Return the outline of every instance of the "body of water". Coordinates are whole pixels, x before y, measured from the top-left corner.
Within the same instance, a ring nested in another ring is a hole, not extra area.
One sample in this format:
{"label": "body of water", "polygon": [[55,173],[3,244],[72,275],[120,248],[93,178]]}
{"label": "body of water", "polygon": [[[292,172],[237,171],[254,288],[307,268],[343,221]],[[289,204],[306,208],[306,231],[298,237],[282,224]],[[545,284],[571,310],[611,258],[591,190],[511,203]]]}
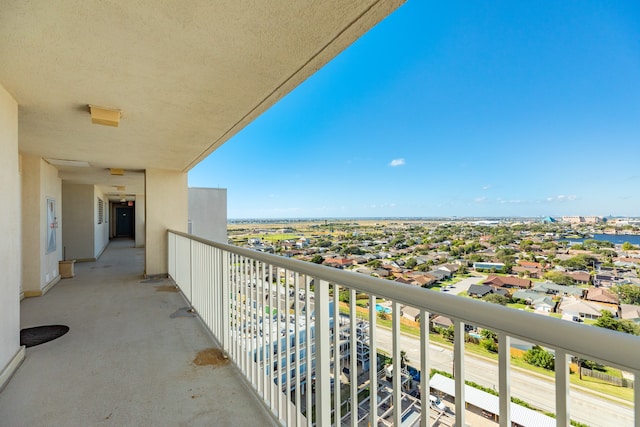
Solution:
{"label": "body of water", "polygon": [[[602,241],[608,241],[612,243],[621,245],[625,242],[628,242],[634,245],[640,245],[640,235],[630,235],[598,234],[594,234],[592,238],[588,238],[590,239]],[[566,240],[572,243],[581,243],[585,240],[589,239],[580,238],[578,239],[560,239],[562,240]]]}
{"label": "body of water", "polygon": [[379,304],[376,304],[376,308],[377,312],[381,312],[387,314],[391,313],[392,312],[391,308],[385,307]]}

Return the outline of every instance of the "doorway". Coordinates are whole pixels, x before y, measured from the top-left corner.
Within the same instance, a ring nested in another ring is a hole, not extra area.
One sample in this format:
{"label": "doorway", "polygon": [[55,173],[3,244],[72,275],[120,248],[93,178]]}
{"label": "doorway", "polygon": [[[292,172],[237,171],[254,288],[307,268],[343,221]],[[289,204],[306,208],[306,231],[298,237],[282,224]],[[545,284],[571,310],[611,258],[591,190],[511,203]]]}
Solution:
{"label": "doorway", "polygon": [[115,215],[116,219],[115,224],[115,237],[125,237],[134,238],[135,223],[134,218],[134,207],[129,207],[125,206],[123,207],[117,206],[115,209]]}

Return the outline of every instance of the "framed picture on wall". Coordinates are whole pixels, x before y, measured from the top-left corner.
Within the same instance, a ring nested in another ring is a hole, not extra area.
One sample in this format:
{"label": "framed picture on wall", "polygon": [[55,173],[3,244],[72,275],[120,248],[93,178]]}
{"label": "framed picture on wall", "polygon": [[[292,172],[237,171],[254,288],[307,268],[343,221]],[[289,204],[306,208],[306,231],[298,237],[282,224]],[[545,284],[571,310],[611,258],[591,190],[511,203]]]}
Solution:
{"label": "framed picture on wall", "polygon": [[46,252],[49,253],[54,251],[57,249],[56,232],[57,227],[56,204],[56,199],[47,198],[47,247]]}

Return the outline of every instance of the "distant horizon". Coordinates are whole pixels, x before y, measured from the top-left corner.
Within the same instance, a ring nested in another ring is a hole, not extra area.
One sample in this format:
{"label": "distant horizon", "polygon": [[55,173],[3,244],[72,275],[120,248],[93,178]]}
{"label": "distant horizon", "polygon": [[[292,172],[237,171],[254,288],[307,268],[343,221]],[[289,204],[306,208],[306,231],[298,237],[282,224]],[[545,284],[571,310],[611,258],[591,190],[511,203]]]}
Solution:
{"label": "distant horizon", "polygon": [[189,172],[189,186],[227,188],[228,215],[233,218],[448,217],[559,217],[588,211],[593,216],[640,217],[640,174],[637,169],[640,149],[640,6],[637,0],[561,2],[426,2],[408,1],[239,132]]}
{"label": "distant horizon", "polygon": [[617,219],[640,219],[640,217],[620,216],[580,215],[566,215],[560,216],[544,215],[542,216],[450,216],[435,216],[431,217],[423,216],[403,216],[397,217],[393,216],[381,217],[357,216],[351,217],[282,217],[278,218],[274,217],[252,218],[228,218],[226,222],[239,221],[312,221],[337,220],[427,220],[431,221],[436,220],[483,220],[487,221],[494,220],[538,220],[550,217],[554,219],[560,219],[563,217],[593,217]]}

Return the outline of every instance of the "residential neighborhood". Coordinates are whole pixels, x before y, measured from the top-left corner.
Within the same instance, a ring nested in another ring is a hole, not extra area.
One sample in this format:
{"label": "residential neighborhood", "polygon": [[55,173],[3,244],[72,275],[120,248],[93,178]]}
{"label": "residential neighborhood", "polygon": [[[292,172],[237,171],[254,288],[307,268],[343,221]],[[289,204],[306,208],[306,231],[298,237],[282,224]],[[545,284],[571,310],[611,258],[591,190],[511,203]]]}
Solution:
{"label": "residential neighborhood", "polygon": [[[466,277],[478,277],[478,282],[455,295],[480,299],[578,322],[593,323],[606,311],[615,319],[638,325],[624,328],[628,332],[640,333],[640,246],[630,242],[616,244],[604,239],[608,236],[636,241],[640,241],[640,226],[637,221],[608,219],[596,217],[567,217],[561,219],[488,221],[484,220],[357,220],[331,221],[325,220],[278,223],[242,223],[229,225],[229,239],[235,244],[263,251],[441,292],[451,292],[451,286]],[[408,306],[403,311],[407,317],[418,318]]]}

